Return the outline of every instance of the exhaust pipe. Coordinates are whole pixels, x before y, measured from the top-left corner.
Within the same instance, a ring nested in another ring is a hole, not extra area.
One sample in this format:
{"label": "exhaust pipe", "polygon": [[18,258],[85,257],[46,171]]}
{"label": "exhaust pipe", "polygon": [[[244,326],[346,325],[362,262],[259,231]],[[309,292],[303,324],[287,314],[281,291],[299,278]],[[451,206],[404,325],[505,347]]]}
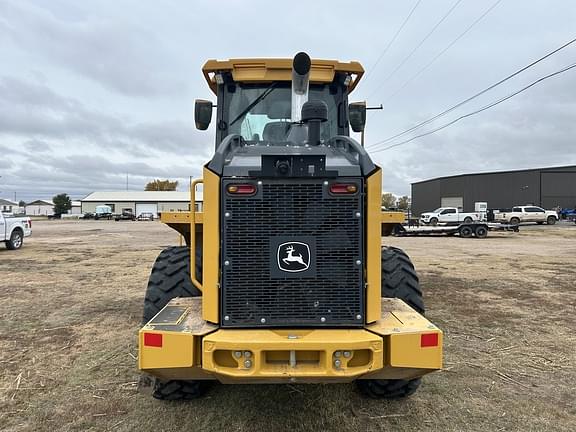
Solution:
{"label": "exhaust pipe", "polygon": [[294,124],[302,120],[301,112],[304,105],[308,100],[309,77],[311,65],[310,57],[305,52],[299,52],[293,59],[292,77],[291,120]]}

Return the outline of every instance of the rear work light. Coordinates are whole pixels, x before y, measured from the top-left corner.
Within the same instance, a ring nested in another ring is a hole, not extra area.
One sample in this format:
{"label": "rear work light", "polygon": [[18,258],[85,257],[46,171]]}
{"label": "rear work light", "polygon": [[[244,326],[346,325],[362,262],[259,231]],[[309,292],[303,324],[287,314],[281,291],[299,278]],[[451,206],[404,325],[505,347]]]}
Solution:
{"label": "rear work light", "polygon": [[251,195],[255,193],[256,193],[256,186],[252,184],[231,184],[227,186],[227,192],[230,194],[236,194]]}
{"label": "rear work light", "polygon": [[162,334],[154,333],[144,333],[144,346],[157,347],[162,347],[163,345],[163,339]]}
{"label": "rear work light", "polygon": [[357,192],[358,188],[356,184],[350,183],[334,183],[330,185],[330,192],[333,194],[354,194]]}
{"label": "rear work light", "polygon": [[421,347],[434,347],[438,346],[438,333],[430,333],[428,334],[422,334],[421,337]]}

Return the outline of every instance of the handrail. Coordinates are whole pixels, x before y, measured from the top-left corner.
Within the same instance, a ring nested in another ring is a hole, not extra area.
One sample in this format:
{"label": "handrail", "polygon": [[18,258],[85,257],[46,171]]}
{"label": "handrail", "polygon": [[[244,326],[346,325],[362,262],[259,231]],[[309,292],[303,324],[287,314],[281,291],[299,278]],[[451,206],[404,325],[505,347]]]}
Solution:
{"label": "handrail", "polygon": [[191,190],[191,221],[190,246],[191,266],[190,270],[191,280],[194,286],[203,292],[203,288],[201,282],[196,279],[196,231],[195,227],[196,223],[196,198],[195,200],[196,192],[196,185],[203,183],[203,179],[197,179],[192,181],[190,186]]}

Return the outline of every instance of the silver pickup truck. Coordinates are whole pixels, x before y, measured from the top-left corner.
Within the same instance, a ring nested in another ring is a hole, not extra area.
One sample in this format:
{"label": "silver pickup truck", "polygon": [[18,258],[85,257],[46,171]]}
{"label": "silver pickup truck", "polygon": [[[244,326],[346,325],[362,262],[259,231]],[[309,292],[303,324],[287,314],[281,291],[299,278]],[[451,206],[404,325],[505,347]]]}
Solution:
{"label": "silver pickup truck", "polygon": [[7,249],[11,250],[18,249],[22,246],[24,238],[30,236],[32,231],[32,223],[30,217],[17,217],[5,214],[0,211],[0,242],[5,242]]}

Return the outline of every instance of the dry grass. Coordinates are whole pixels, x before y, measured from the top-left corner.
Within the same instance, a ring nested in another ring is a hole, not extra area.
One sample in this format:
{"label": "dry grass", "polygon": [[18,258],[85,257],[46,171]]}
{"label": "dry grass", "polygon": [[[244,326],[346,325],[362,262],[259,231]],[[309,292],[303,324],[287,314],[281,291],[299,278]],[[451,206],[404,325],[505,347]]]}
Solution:
{"label": "dry grass", "polygon": [[215,385],[205,399],[186,403],[164,403],[136,392],[135,341],[148,272],[159,250],[178,241],[174,232],[158,223],[53,221],[34,223],[34,234],[18,252],[0,251],[0,429],[14,431],[202,431],[339,430],[378,431],[386,429],[401,431],[426,430],[452,431],[477,430],[575,431],[576,409],[573,400],[576,387],[575,321],[576,301],[576,227],[540,227],[527,229],[516,235],[492,235],[486,240],[447,238],[391,238],[390,243],[405,249],[412,256],[420,272],[430,319],[445,330],[445,371],[426,376],[424,384],[413,397],[403,401],[375,401],[362,398],[351,385],[245,386]]}

